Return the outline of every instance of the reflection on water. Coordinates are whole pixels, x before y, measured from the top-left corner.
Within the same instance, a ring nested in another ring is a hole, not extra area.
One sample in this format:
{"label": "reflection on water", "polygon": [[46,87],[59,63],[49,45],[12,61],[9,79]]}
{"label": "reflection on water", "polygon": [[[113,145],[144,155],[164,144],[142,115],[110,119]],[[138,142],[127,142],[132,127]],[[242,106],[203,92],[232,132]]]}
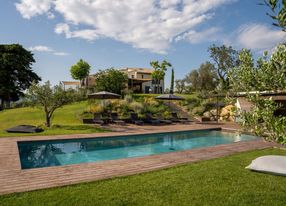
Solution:
{"label": "reflection on water", "polygon": [[230,133],[226,133],[219,131],[193,131],[191,132],[183,132],[159,134],[155,134],[106,138],[82,139],[72,140],[50,141],[24,142],[18,143],[21,163],[23,169],[73,164],[88,162],[92,162],[133,157],[143,156],[167,152],[177,151],[195,148],[213,146],[215,145],[255,139],[253,136]]}

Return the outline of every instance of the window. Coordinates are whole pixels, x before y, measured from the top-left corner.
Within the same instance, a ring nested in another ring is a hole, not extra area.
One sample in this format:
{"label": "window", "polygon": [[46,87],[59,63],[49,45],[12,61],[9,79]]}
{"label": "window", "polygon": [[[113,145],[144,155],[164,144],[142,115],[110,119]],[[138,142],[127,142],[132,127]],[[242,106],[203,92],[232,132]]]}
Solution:
{"label": "window", "polygon": [[142,73],[142,79],[144,79],[144,75]]}
{"label": "window", "polygon": [[131,78],[134,79],[134,75],[131,75]]}

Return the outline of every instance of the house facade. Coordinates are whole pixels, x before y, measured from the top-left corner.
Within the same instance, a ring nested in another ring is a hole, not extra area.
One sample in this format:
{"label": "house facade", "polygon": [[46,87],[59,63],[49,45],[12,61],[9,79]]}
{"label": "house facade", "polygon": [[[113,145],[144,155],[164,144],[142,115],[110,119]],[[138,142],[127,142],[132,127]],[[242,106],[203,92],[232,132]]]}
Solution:
{"label": "house facade", "polygon": [[163,93],[164,91],[164,80],[161,80],[160,83],[156,84],[152,78],[152,75],[151,75],[154,70],[153,69],[145,68],[125,68],[119,70],[128,75],[128,89],[133,91],[135,93]]}
{"label": "house facade", "polygon": [[79,81],[63,81],[61,82],[64,88],[64,90],[73,89],[77,89],[81,87],[79,86],[81,86]]}
{"label": "house facade", "polygon": [[[127,88],[135,93],[163,93],[164,91],[164,80],[161,80],[159,84],[155,84],[155,83],[152,79],[151,73],[155,70],[148,68],[123,68],[118,70],[124,73],[128,76],[128,83]],[[89,87],[91,87],[96,84],[96,79],[94,75],[89,75],[85,80],[85,85]]]}

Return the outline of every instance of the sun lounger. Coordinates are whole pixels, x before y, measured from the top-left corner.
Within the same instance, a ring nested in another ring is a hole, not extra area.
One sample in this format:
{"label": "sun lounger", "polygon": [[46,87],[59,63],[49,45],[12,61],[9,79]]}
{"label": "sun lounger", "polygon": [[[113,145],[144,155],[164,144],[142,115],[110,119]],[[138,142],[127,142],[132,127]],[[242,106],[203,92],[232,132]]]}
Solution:
{"label": "sun lounger", "polygon": [[100,113],[94,113],[93,123],[98,124],[104,125],[102,124],[106,123],[102,120],[102,114]]}
{"label": "sun lounger", "polygon": [[157,114],[157,116],[156,116],[159,121],[164,124],[172,124],[172,121],[170,120],[164,119],[164,118],[161,114]]}
{"label": "sun lounger", "polygon": [[149,113],[145,115],[147,116],[146,117],[145,122],[148,123],[152,124],[153,125],[159,125],[160,124],[160,120],[156,119]]}
{"label": "sun lounger", "polygon": [[116,124],[125,125],[126,124],[122,119],[121,121],[118,117],[118,113],[112,113],[111,112],[110,117],[111,122]]}
{"label": "sun lounger", "polygon": [[130,116],[131,123],[138,125],[142,125],[145,123],[143,121],[138,118],[138,114],[136,113],[131,113]]}
{"label": "sun lounger", "polygon": [[170,114],[172,115],[172,116],[170,120],[174,122],[182,123],[186,123],[191,122],[186,118],[179,118],[177,114],[177,113],[174,112]]}
{"label": "sun lounger", "polygon": [[35,126],[29,125],[18,125],[18,126],[7,129],[6,128],[6,132],[13,133],[38,133],[44,131],[43,129]]}

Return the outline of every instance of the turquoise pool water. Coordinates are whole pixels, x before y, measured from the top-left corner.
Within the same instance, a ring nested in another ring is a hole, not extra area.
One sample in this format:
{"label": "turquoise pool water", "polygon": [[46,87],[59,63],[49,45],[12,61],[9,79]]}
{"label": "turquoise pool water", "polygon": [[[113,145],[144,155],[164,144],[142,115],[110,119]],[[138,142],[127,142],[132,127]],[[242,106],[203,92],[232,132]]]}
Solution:
{"label": "turquoise pool water", "polygon": [[18,142],[18,146],[22,169],[36,168],[54,166],[74,164],[119,159],[124,158],[144,156],[169,152],[179,151],[230,143],[241,141],[253,140],[257,138],[253,136],[234,133],[230,133],[214,130],[205,130],[201,131],[190,131],[166,133],[112,137],[81,139],[59,140],[43,141]]}

